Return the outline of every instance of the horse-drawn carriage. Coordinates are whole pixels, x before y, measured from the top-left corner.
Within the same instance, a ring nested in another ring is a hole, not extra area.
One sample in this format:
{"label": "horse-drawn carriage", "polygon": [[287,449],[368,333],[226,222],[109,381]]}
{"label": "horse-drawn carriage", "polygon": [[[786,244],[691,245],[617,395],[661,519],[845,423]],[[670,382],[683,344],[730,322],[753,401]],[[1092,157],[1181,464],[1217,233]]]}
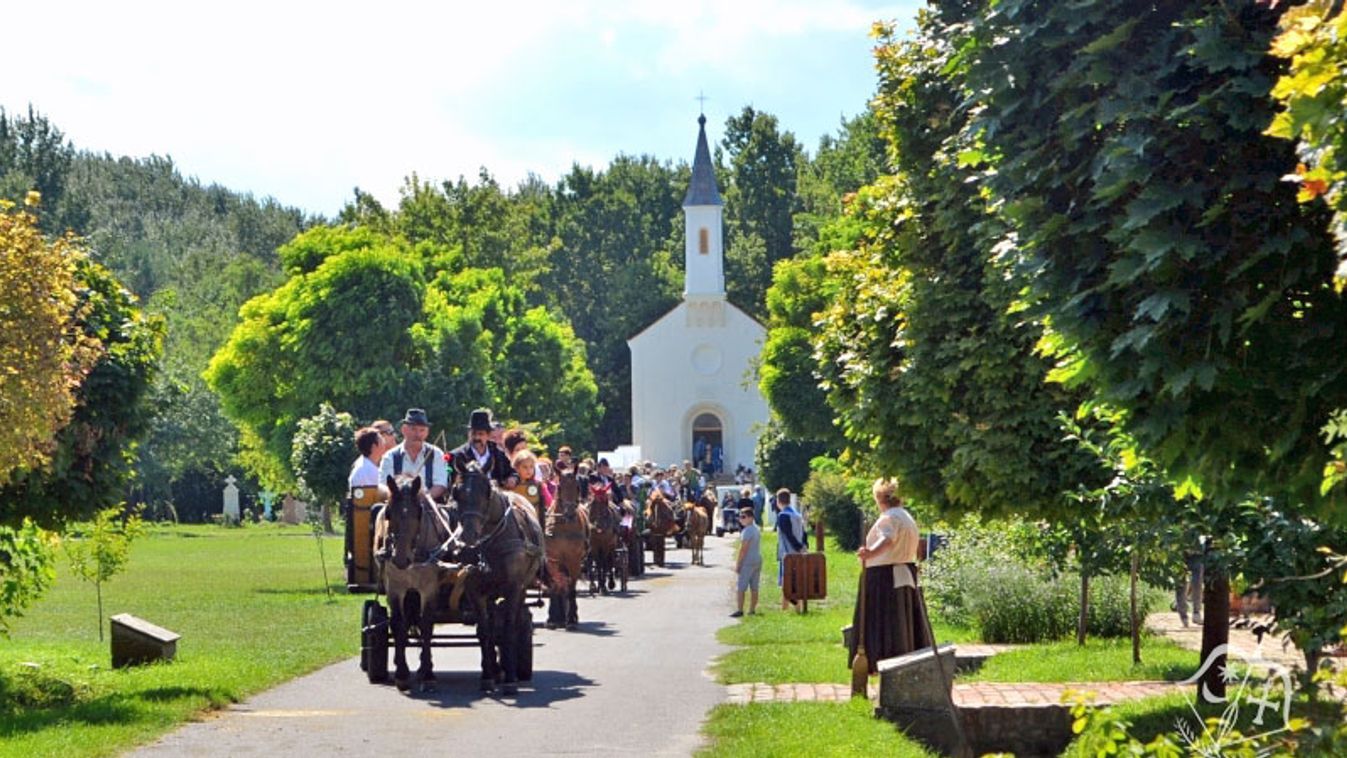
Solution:
{"label": "horse-drawn carriage", "polygon": [[[422,690],[433,688],[434,676],[431,648],[477,646],[481,649],[482,689],[491,691],[499,683],[508,695],[516,689],[518,682],[532,680],[533,624],[526,591],[540,576],[544,551],[543,531],[530,505],[521,496],[494,488],[489,478],[473,463],[453,489],[453,509],[444,513],[422,489],[420,477],[401,481],[388,478],[389,502],[377,519],[372,554],[389,601],[387,608],[376,598],[363,604],[361,628],[361,665],[371,682],[387,681],[390,646],[394,651],[394,680],[400,690],[411,688],[411,673],[406,662],[405,649],[413,640],[421,649],[417,683]],[[436,624],[475,625],[475,633],[436,633]]]}

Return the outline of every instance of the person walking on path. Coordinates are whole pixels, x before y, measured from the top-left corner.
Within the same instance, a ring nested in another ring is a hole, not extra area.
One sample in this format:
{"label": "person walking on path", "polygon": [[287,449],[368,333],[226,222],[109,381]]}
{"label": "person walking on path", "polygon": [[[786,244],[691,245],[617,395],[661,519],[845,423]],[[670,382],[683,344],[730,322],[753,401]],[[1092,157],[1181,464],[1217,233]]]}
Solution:
{"label": "person walking on path", "polygon": [[[778,586],[783,585],[785,556],[794,553],[803,553],[807,551],[807,539],[803,517],[792,505],[790,489],[782,488],[775,493],[778,512],[775,528],[778,534],[777,556],[778,562]],[[782,595],[782,609],[786,611],[792,604]],[[752,504],[750,499],[747,505],[751,513]]]}
{"label": "person walking on path", "polygon": [[1195,625],[1202,625],[1202,608],[1204,573],[1204,565],[1202,547],[1199,540],[1196,550],[1184,553],[1184,571],[1177,580],[1174,606],[1183,627],[1187,627],[1189,622],[1189,602],[1191,602],[1191,619]]}
{"label": "person walking on path", "polygon": [[872,494],[882,514],[867,534],[865,542],[857,552],[864,568],[864,580],[859,591],[864,593],[865,614],[862,621],[860,611],[862,598],[858,596],[853,622],[849,656],[854,659],[858,635],[863,635],[871,675],[877,672],[877,662],[930,646],[923,606],[918,594],[916,564],[920,534],[914,519],[904,507],[893,479],[879,479],[873,485]]}
{"label": "person walking on path", "polygon": [[741,617],[744,613],[745,594],[750,593],[749,615],[756,614],[757,610],[762,562],[760,545],[761,541],[761,532],[754,522],[753,513],[751,508],[739,510],[738,516],[741,527],[739,538],[740,544],[735,563],[737,578],[737,591],[736,595],[737,609],[731,617]]}

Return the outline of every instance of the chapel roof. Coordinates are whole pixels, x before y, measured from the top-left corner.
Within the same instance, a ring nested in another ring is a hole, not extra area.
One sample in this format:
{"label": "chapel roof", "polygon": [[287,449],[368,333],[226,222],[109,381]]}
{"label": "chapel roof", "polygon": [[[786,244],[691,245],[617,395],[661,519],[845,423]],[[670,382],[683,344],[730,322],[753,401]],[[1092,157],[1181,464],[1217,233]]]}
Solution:
{"label": "chapel roof", "polygon": [[691,182],[683,202],[683,207],[698,206],[723,205],[718,190],[705,131],[706,117],[702,115],[698,117],[699,133],[692,168]]}

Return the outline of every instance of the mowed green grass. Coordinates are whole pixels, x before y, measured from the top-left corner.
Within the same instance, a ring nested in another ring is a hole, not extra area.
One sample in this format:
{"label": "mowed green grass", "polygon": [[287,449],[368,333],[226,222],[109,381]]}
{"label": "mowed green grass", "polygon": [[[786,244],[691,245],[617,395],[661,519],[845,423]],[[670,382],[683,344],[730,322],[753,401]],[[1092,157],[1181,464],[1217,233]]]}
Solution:
{"label": "mowed green grass", "polygon": [[872,716],[870,703],[862,698],[847,702],[762,703],[745,705],[721,705],[712,710],[704,731],[712,740],[711,745],[698,753],[699,758],[776,758],[780,756],[883,756],[895,758],[922,758],[939,755],[926,750],[918,743],[905,737],[895,726]]}
{"label": "mowed green grass", "polygon": [[1165,638],[1147,635],[1142,637],[1142,664],[1132,664],[1131,638],[1088,639],[1085,646],[1080,646],[1073,640],[1036,644],[992,656],[979,671],[958,677],[960,682],[982,681],[991,682],[1090,682],[1156,680],[1178,681],[1185,679],[1197,670],[1199,653],[1184,648]]}
{"label": "mowed green grass", "polygon": [[57,708],[0,708],[0,755],[110,755],[148,741],[207,709],[220,707],[298,675],[359,652],[359,606],[364,598],[345,594],[341,537],[325,538],[328,577],[335,593],[331,600],[324,591],[317,544],[308,528],[267,525],[235,529],[207,526],[155,527],[133,545],[128,568],[104,587],[104,616],[129,612],[182,635],[175,663],[111,671],[109,643],[98,641],[94,587],[71,577],[61,556],[60,576],[50,592],[15,623],[11,638],[0,642],[0,674],[11,679],[32,674],[35,663],[42,678],[54,677],[72,685],[80,695],[72,706]]}
{"label": "mowed green grass", "polygon": [[[763,536],[763,570],[759,615],[745,617],[719,631],[718,639],[727,644],[740,646],[717,661],[715,668],[719,681],[728,684],[747,682],[782,683],[845,683],[851,680],[846,650],[841,645],[841,628],[851,623],[860,573],[860,564],[854,553],[841,551],[830,537],[825,544],[828,578],[828,599],[821,601],[811,601],[805,614],[780,610],[781,592],[777,585],[776,534],[767,530]],[[952,627],[933,619],[933,632],[939,643],[971,641],[975,635],[967,629]]]}

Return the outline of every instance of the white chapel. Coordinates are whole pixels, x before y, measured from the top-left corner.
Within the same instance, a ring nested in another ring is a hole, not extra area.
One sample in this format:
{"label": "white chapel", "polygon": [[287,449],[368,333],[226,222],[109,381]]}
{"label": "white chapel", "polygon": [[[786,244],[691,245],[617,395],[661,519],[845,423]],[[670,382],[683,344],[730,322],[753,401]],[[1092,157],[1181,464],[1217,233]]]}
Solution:
{"label": "white chapel", "polygon": [[769,409],[758,388],[752,365],[759,354],[766,335],[764,326],[725,299],[722,227],[723,204],[718,191],[702,116],[698,118],[699,130],[689,188],[683,202],[686,234],[684,300],[644,330],[628,340],[631,357],[633,443],[642,457],[663,464],[681,464],[683,460],[693,460],[704,470],[733,473],[738,466],[753,467],[757,425],[766,425]]}

